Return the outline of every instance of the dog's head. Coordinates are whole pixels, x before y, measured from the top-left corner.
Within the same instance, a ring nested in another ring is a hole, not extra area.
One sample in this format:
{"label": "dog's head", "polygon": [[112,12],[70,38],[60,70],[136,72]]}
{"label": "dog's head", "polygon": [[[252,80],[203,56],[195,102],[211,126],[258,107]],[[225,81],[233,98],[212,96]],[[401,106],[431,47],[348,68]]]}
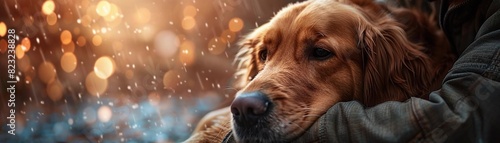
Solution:
{"label": "dog's head", "polygon": [[242,142],[262,142],[263,140],[275,142],[289,141],[302,133],[334,104],[341,101],[357,100],[366,105],[371,106],[384,101],[393,100],[404,100],[412,96],[422,95],[430,81],[428,64],[429,60],[418,46],[408,40],[405,33],[398,22],[387,14],[387,9],[369,0],[346,1],[326,0],[315,0],[290,5],[282,10],[268,23],[256,29],[242,41],[242,48],[238,56],[240,70],[237,74],[241,77],[239,83],[241,88],[231,106],[233,130],[236,139]]}

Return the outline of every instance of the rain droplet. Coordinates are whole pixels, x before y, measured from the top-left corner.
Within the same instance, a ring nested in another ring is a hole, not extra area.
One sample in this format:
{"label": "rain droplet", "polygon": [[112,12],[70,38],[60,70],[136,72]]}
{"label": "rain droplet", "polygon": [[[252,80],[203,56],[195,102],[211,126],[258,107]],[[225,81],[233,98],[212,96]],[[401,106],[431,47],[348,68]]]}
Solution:
{"label": "rain droplet", "polygon": [[134,109],[137,109],[139,105],[137,104],[136,104],[132,105],[133,110]]}

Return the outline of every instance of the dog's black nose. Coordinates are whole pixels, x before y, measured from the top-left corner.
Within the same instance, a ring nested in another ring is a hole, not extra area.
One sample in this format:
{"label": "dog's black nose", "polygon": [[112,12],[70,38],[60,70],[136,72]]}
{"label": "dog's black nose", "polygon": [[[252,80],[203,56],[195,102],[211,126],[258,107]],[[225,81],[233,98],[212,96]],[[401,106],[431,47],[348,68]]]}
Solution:
{"label": "dog's black nose", "polygon": [[237,123],[238,124],[244,126],[250,126],[255,124],[258,118],[265,116],[268,112],[272,103],[270,101],[265,94],[259,91],[254,92],[242,93],[232,102],[231,107],[231,111],[233,115],[233,117]]}

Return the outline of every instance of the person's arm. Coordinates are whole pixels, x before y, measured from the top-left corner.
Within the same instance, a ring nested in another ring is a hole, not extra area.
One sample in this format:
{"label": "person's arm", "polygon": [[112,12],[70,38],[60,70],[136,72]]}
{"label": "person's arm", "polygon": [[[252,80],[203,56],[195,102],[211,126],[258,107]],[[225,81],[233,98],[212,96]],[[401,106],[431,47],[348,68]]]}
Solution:
{"label": "person's arm", "polygon": [[428,100],[413,97],[405,102],[386,102],[370,108],[366,108],[356,101],[338,103],[332,107],[302,136],[296,142],[407,142],[411,141],[424,142],[442,142],[455,139],[461,142],[490,142],[500,140],[500,98],[500,12],[497,11],[484,23],[475,39],[462,54],[446,77],[440,90],[431,93]]}

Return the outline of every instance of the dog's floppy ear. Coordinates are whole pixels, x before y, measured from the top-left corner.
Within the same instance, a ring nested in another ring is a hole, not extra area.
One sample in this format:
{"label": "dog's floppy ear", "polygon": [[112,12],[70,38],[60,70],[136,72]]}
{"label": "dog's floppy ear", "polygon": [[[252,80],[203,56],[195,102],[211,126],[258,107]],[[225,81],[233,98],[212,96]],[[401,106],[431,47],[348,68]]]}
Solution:
{"label": "dog's floppy ear", "polygon": [[392,100],[402,101],[407,99],[412,96],[423,96],[431,84],[432,79],[430,63],[430,59],[421,51],[424,48],[410,42],[406,37],[406,34],[398,23],[388,18],[381,18],[381,20],[360,26],[359,33],[360,44],[358,45],[362,52],[364,78],[363,85],[363,93],[362,97],[355,97],[367,106],[372,106],[385,101]]}
{"label": "dog's floppy ear", "polygon": [[243,39],[239,44],[240,48],[238,53],[237,54],[234,62],[237,64],[237,70],[235,74],[236,80],[235,86],[234,88],[238,90],[239,90],[246,86],[257,74],[259,72],[257,62],[257,58],[255,52],[257,52],[255,48],[260,41],[263,35],[267,32],[268,26],[270,24],[265,24],[260,27],[256,29],[251,33],[247,35]]}

